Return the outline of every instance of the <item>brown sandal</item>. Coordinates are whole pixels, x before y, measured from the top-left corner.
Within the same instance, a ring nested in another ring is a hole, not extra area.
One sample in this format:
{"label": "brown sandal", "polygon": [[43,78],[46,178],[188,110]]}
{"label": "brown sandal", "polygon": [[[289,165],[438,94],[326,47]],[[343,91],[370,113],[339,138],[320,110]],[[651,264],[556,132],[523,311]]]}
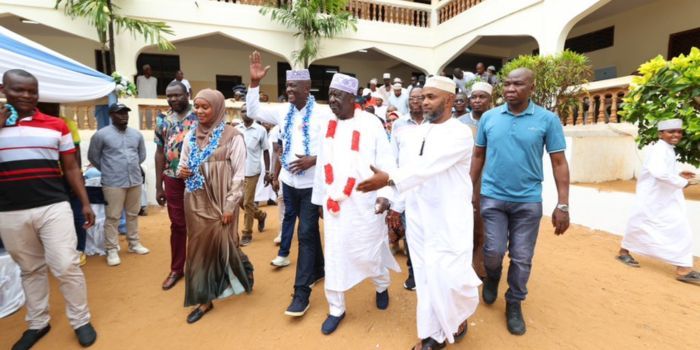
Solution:
{"label": "brown sandal", "polygon": [[453,335],[454,339],[455,344],[456,343],[460,341],[464,338],[467,333],[468,327],[468,320],[465,320],[464,322],[460,324],[457,331],[458,332]]}

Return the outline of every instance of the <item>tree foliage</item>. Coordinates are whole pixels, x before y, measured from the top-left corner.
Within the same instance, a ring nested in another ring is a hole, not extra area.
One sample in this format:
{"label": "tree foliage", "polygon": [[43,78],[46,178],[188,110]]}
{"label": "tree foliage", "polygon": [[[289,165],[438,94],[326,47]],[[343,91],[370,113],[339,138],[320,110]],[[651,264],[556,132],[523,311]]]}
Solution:
{"label": "tree foliage", "polygon": [[[537,55],[522,55],[504,65],[499,74],[500,82],[504,81],[510,72],[521,67],[528,68],[535,73],[535,89],[532,96],[534,102],[558,114],[576,105],[576,97],[584,92],[581,85],[587,83],[592,72],[588,57],[568,50],[565,50],[559,54],[543,56]],[[502,87],[499,83],[497,87],[497,94],[502,97]]]}
{"label": "tree foliage", "polygon": [[150,21],[132,18],[116,13],[120,8],[110,0],[56,0],[55,7],[57,9],[62,6],[66,15],[72,18],[80,17],[86,19],[90,25],[96,29],[103,50],[109,50],[111,67],[114,71],[114,42],[113,37],[114,31],[119,32],[126,31],[135,36],[142,35],[146,42],[153,44],[157,44],[161,50],[171,50],[175,48],[173,44],[165,38],[165,35],[172,35],[173,31],[165,22],[157,21]]}
{"label": "tree foliage", "polygon": [[270,15],[271,19],[289,28],[296,30],[294,37],[302,37],[303,43],[302,49],[292,52],[292,57],[297,64],[302,64],[306,69],[312,60],[317,57],[320,49],[320,42],[322,38],[330,39],[349,28],[355,31],[357,21],[347,10],[347,0],[297,0],[285,2],[272,2],[259,10],[262,15]]}
{"label": "tree foliage", "polygon": [[689,56],[681,55],[667,61],[660,55],[641,65],[638,70],[641,75],[634,77],[630,87],[630,91],[624,99],[621,114],[625,120],[637,125],[639,130],[637,141],[640,147],[656,141],[658,137],[657,122],[664,120],[678,118],[682,119],[685,136],[676,147],[680,160],[700,168],[700,49],[692,48]]}

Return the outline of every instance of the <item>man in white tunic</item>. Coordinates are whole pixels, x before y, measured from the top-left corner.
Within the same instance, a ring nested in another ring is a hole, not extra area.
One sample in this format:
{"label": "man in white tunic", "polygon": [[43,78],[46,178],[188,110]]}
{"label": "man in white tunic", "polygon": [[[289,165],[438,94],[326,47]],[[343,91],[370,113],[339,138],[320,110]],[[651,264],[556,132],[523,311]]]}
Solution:
{"label": "man in white tunic", "polygon": [[698,180],[694,173],[686,171],[680,172],[676,169],[676,155],[673,149],[683,137],[682,120],[672,119],[658,122],[659,141],[650,146],[637,183],[636,198],[617,259],[629,266],[639,267],[639,263],[630,255],[630,251],[659,259],[676,266],[676,279],[685,282],[700,284],[700,273],[693,270],[693,235],[686,216],[686,209],[683,188],[697,184]]}
{"label": "man in white tunic", "polygon": [[355,78],[337,73],[333,77],[329,90],[329,106],[335,115],[327,121],[326,132],[317,161],[312,198],[312,203],[323,207],[324,215],[325,271],[325,291],[330,311],[320,330],[325,334],[333,333],[345,315],[345,292],[366,278],[372,278],[376,291],[376,306],[380,309],[387,309],[389,302],[388,288],[390,284],[389,268],[398,272],[400,268],[390,252],[384,212],[389,206],[388,196],[392,191],[388,187],[376,192],[362,193],[353,188],[363,180],[373,175],[369,166],[373,165],[385,169],[395,169],[395,164],[390,145],[380,121],[374,116],[364,111],[354,108],[355,95],[358,89],[358,82]]}
{"label": "man in white tunic", "polygon": [[[455,96],[455,84],[451,79],[444,77],[434,77],[427,80],[422,92],[424,116],[429,122],[418,127],[413,135],[413,142],[406,142],[406,155],[398,169],[385,172],[374,168],[375,175],[358,186],[358,190],[369,191],[388,185],[404,195],[407,224],[406,234],[411,251],[411,256],[415,277],[417,297],[417,320],[418,336],[422,339],[413,349],[438,349],[444,347],[446,341],[451,343],[460,340],[467,332],[467,318],[474,313],[479,302],[478,287],[481,283],[471,266],[473,241],[472,188],[469,170],[474,141],[469,128],[451,116],[451,109]],[[396,221],[395,215],[390,221]]]}

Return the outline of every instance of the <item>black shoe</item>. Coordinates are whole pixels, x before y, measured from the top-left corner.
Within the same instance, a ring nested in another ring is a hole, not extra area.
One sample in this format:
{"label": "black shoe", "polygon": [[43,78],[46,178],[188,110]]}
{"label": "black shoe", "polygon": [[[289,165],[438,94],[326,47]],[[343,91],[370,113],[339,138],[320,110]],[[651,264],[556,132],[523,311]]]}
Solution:
{"label": "black shoe", "polygon": [[328,335],[332,333],[336,330],[340,323],[344,318],[345,317],[345,313],[344,313],[340,316],[336,316],[328,315],[326,319],[323,323],[321,329],[321,330],[324,335]]}
{"label": "black shoe", "polygon": [[498,280],[494,280],[488,277],[487,276],[483,283],[482,293],[483,299],[486,304],[493,304],[497,298],[498,294],[498,286],[499,282]]}
{"label": "black shoe", "polygon": [[411,291],[415,291],[416,287],[414,277],[412,274],[409,274],[409,276],[403,285],[404,288]]}
{"label": "black shoe", "polygon": [[310,306],[309,299],[308,297],[304,297],[297,294],[296,293],[293,297],[292,301],[286,311],[285,310],[285,315],[296,317],[300,317],[303,316]]}
{"label": "black shoe", "polygon": [[188,316],[187,319],[187,323],[191,324],[196,322],[201,319],[204,315],[212,309],[213,309],[213,304],[209,304],[209,305],[203,312],[199,306],[194,309]]}
{"label": "black shoe", "polygon": [[78,338],[80,345],[84,347],[88,347],[92,345],[96,340],[97,336],[96,332],[92,326],[90,322],[84,325],[74,330],[74,331]]}
{"label": "black shoe", "polygon": [[376,304],[377,308],[381,310],[385,310],[388,308],[389,304],[389,296],[388,289],[383,292],[379,293],[380,292],[376,292]]}
{"label": "black shoe", "polygon": [[521,304],[520,302],[508,302],[506,306],[506,313],[507,327],[510,333],[514,335],[523,335],[526,331],[526,326],[522,315]]}
{"label": "black shoe", "polygon": [[12,350],[24,350],[29,349],[45,335],[50,331],[51,327],[47,323],[47,326],[41,329],[29,329],[24,332],[19,340],[13,345]]}
{"label": "black shoe", "polygon": [[258,219],[258,232],[263,232],[265,227],[265,222],[267,217],[267,213],[263,212],[263,216],[262,217]]}
{"label": "black shoe", "polygon": [[139,212],[138,215],[139,216],[145,216],[149,215],[147,213],[147,207],[143,206],[144,207],[141,207]]}

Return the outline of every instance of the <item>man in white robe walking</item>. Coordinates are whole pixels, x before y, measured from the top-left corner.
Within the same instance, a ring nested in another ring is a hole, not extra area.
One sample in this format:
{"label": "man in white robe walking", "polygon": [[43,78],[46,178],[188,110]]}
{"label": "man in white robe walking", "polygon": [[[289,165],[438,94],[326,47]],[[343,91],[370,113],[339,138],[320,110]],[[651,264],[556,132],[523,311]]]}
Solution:
{"label": "man in white robe walking", "polygon": [[649,148],[641,173],[637,182],[636,198],[617,259],[630,267],[640,267],[639,263],[631,256],[630,252],[656,258],[676,266],[676,279],[685,282],[700,284],[700,273],[693,269],[693,235],[686,216],[686,206],[682,188],[699,183],[694,173],[688,171],[678,172],[676,165],[676,155],[673,149],[683,138],[682,119],[672,119],[658,122],[659,140]]}
{"label": "man in white robe walking", "polygon": [[358,82],[355,78],[338,73],[333,76],[329,90],[329,105],[335,116],[329,118],[317,161],[312,198],[312,203],[323,207],[324,216],[325,268],[325,292],[330,311],[321,328],[322,332],[327,335],[335,331],[345,315],[345,292],[366,278],[371,278],[375,284],[377,309],[387,309],[389,302],[388,288],[390,284],[389,268],[400,273],[400,269],[390,251],[384,213],[389,207],[388,195],[392,192],[389,188],[369,193],[357,192],[354,188],[359,182],[373,175],[370,169],[370,165],[388,169],[396,168],[389,142],[382,126],[375,116],[354,107],[355,94],[358,90]]}
{"label": "man in white robe walking", "polygon": [[[423,350],[444,348],[446,341],[452,343],[461,339],[467,333],[467,318],[474,313],[479,302],[478,287],[481,283],[471,265],[472,258],[473,230],[472,187],[469,170],[474,141],[469,128],[451,116],[451,107],[455,98],[455,84],[451,79],[444,77],[432,77],[427,80],[422,92],[424,116],[429,123],[422,124],[410,134],[415,138],[405,146],[410,148],[404,154],[409,155],[398,169],[385,171],[373,168],[376,174],[359,185],[357,190],[372,191],[387,185],[404,195],[407,224],[406,235],[410,247],[417,294],[417,321],[418,335],[421,340],[413,348]],[[400,218],[393,214],[390,220],[394,226]]]}

